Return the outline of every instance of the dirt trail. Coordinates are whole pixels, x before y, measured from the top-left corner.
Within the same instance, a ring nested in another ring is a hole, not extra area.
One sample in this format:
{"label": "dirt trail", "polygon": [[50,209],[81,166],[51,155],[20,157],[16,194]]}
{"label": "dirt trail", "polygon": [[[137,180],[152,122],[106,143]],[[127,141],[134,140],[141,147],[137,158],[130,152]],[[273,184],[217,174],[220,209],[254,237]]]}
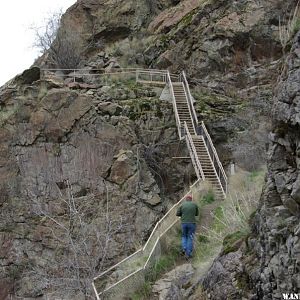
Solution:
{"label": "dirt trail", "polygon": [[210,228],[214,221],[212,214],[217,207],[220,206],[221,203],[222,202],[217,200],[212,203],[205,205],[200,208],[200,221],[197,225],[196,236],[198,236],[198,235],[206,232],[206,228]]}

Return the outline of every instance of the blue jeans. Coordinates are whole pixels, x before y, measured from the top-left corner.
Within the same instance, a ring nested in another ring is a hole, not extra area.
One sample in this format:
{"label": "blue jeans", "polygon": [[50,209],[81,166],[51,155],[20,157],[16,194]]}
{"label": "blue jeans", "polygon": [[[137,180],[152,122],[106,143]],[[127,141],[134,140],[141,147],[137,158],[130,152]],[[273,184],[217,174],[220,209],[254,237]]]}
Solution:
{"label": "blue jeans", "polygon": [[182,248],[186,255],[189,257],[191,256],[193,249],[193,240],[196,228],[196,224],[194,223],[182,223]]}

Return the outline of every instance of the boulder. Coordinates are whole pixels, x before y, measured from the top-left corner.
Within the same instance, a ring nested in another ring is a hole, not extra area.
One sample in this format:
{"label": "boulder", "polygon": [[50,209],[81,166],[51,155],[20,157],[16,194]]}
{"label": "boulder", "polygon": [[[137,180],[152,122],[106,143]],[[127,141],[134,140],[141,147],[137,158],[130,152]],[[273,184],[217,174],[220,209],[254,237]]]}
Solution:
{"label": "boulder", "polygon": [[40,79],[40,73],[41,75],[40,68],[36,66],[34,66],[30,68],[25,70],[22,74],[17,77],[16,80],[21,84],[31,84],[36,81]]}
{"label": "boulder", "polygon": [[191,284],[191,280],[195,272],[195,270],[191,264],[184,264],[175,268],[171,271],[165,274],[164,274],[162,278],[155,282],[152,288],[152,291],[155,297],[160,300],[179,300],[183,299],[183,288],[187,288]]}
{"label": "boulder", "polygon": [[96,109],[99,113],[100,112],[104,114],[107,114],[111,116],[116,116],[120,115],[122,111],[122,107],[119,105],[115,103],[109,102],[101,102],[97,105]]}
{"label": "boulder", "polygon": [[126,150],[121,150],[115,158],[116,159],[113,164],[110,171],[110,175],[109,178],[111,181],[120,185],[124,183],[128,178],[134,175],[137,169],[137,165],[136,160],[132,151]]}

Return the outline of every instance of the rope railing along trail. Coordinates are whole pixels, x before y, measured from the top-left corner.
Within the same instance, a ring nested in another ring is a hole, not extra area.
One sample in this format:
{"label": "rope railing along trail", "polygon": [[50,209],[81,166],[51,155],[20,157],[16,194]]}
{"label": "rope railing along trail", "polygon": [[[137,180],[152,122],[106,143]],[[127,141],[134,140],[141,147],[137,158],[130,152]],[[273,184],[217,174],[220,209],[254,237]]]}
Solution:
{"label": "rope railing along trail", "polygon": [[[121,299],[131,291],[134,291],[143,285],[146,279],[148,274],[150,274],[156,262],[161,255],[163,244],[163,240],[165,236],[174,225],[178,223],[179,219],[176,215],[177,209],[191,191],[190,191],[168,210],[168,212],[158,221],[145,245],[133,254],[121,261],[98,276],[94,278],[93,284],[93,288],[96,294],[97,299],[103,299],[116,300]],[[191,187],[191,189],[199,183],[198,179]]]}

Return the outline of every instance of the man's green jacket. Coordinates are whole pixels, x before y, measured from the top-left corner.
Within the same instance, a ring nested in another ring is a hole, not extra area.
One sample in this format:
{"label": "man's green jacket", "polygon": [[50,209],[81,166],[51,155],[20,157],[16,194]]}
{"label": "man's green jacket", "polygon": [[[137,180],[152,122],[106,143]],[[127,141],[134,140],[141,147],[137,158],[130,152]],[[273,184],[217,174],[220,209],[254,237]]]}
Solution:
{"label": "man's green jacket", "polygon": [[200,215],[199,214],[199,211],[198,206],[194,203],[190,201],[185,201],[178,209],[176,215],[181,217],[181,222],[184,223],[196,223],[195,215],[196,216]]}

